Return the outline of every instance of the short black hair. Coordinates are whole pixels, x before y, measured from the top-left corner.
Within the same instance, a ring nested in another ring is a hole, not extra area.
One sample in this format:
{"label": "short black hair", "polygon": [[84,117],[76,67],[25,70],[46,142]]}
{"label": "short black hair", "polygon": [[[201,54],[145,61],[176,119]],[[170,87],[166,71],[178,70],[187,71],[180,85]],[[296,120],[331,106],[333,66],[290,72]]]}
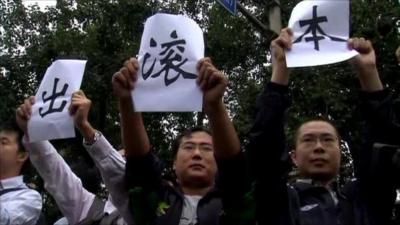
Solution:
{"label": "short black hair", "polygon": [[322,117],[312,117],[314,118],[309,118],[301,122],[297,127],[294,134],[293,139],[293,148],[296,148],[297,140],[299,136],[300,129],[303,125],[308,123],[310,122],[314,122],[318,121],[327,123],[333,127],[338,138],[338,139],[340,143],[341,137],[337,128],[332,121],[326,118]]}
{"label": "short black hair", "polygon": [[[22,139],[24,134],[17,124],[15,118],[14,118],[10,120],[9,120],[4,123],[3,122],[0,126],[0,132],[12,133],[16,134],[16,137],[18,145],[18,152],[22,153],[27,151],[22,143]],[[30,170],[30,161],[28,158],[24,163],[21,169],[20,174],[24,174],[26,172]]]}
{"label": "short black hair", "polygon": [[174,140],[172,144],[172,149],[173,157],[175,157],[177,153],[183,137],[190,137],[191,135],[192,134],[198,132],[204,132],[212,136],[212,134],[209,129],[208,129],[204,127],[193,127],[186,130],[185,130],[178,135]]}
{"label": "short black hair", "polygon": [[22,143],[22,139],[24,134],[15,121],[16,120],[10,120],[0,125],[0,132],[7,132],[16,134],[18,143],[18,151],[23,152],[25,152],[25,149]]}

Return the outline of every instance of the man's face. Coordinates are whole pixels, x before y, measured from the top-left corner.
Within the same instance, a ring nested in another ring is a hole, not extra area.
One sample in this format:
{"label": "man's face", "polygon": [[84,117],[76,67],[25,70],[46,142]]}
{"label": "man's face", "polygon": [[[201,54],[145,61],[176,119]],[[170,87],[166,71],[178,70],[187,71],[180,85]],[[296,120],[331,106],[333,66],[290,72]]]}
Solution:
{"label": "man's face", "polygon": [[340,165],[341,154],[339,140],[336,130],[331,124],[323,121],[311,121],[302,125],[299,129],[296,141],[296,148],[291,155],[293,161],[297,166],[301,175],[305,178],[310,178],[319,181],[328,181],[332,179],[337,175]]}
{"label": "man's face", "polygon": [[209,134],[205,132],[200,131],[192,133],[189,137],[183,137],[179,146],[174,164],[177,177],[179,181],[182,185],[188,185],[198,187],[205,187],[213,185],[217,168],[214,156],[212,138]]}
{"label": "man's face", "polygon": [[1,131],[0,132],[0,171],[4,172],[18,167],[22,167],[22,166],[24,162],[27,158],[26,154],[22,152],[19,152],[18,139],[17,141],[18,136],[15,132]]}

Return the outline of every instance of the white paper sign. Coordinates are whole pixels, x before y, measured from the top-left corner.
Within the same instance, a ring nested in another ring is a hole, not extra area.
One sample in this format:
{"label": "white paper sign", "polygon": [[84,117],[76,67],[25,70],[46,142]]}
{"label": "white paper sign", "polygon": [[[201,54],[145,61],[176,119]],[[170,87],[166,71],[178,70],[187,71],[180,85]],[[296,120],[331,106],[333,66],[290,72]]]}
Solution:
{"label": "white paper sign", "polygon": [[198,74],[196,67],[199,60],[204,57],[204,45],[203,34],[199,26],[192,20],[182,15],[157,14],[147,19],[142,37],[138,60],[139,60],[140,68],[138,72],[138,80],[132,93],[132,97],[135,111],[153,111],[166,112],[201,111],[202,107],[202,93],[196,82]]}
{"label": "white paper sign", "polygon": [[292,29],[294,34],[292,50],[286,51],[286,57],[287,67],[293,67],[314,66],[334,63],[346,60],[353,57],[358,54],[355,50],[349,50],[347,46],[347,41],[349,37],[349,32],[350,4],[348,0],[304,0],[296,5],[292,12],[289,22],[288,27]]}
{"label": "white paper sign", "polygon": [[32,107],[32,115],[28,123],[29,142],[35,142],[45,140],[59,139],[66,138],[75,137],[74,123],[72,118],[69,113],[68,108],[71,102],[71,97],[74,92],[79,90],[82,80],[86,64],[86,60],[58,60],[53,62],[51,66],[47,70],[36,94],[35,99],[35,103]]}

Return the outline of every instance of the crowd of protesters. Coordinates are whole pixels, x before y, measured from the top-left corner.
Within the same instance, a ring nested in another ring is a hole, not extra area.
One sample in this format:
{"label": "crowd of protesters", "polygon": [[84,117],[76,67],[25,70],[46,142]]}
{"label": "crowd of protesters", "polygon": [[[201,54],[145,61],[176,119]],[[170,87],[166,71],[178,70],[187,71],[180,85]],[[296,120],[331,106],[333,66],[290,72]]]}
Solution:
{"label": "crowd of protesters", "polygon": [[[341,136],[334,123],[325,118],[311,118],[297,127],[292,146],[286,138],[286,115],[291,105],[289,90],[290,70],[286,67],[285,52],[292,47],[292,31],[285,27],[276,39],[271,42],[272,68],[271,79],[255,101],[253,124],[248,135],[248,144],[242,145],[222,99],[229,83],[227,76],[215,67],[209,58],[202,58],[197,64],[198,74],[197,83],[203,92],[203,109],[209,121],[209,128],[191,127],[177,136],[171,146],[174,156],[173,167],[177,180],[167,180],[162,177],[163,163],[152,147],[140,112],[135,112],[131,95],[138,79],[139,61],[135,58],[128,59],[112,77],[112,86],[119,105],[121,134],[124,150],[122,155],[107,140],[105,134],[94,128],[88,119],[91,103],[82,90],[73,94],[69,111],[77,128],[83,137],[82,144],[92,159],[109,194],[107,200],[96,194],[96,188],[86,184],[86,179],[71,168],[49,141],[30,142],[27,128],[35,101],[33,96],[26,99],[16,110],[16,116],[0,126],[0,225],[44,224],[41,195],[23,182],[22,175],[26,166],[31,162],[44,182],[44,187],[53,198],[63,215],[55,224],[104,225],[124,224],[197,225],[237,224],[310,225],[387,225],[400,222],[393,221],[393,213],[396,208],[396,191],[400,186],[400,173],[395,161],[396,146],[400,146],[400,116],[396,110],[398,104],[380,79],[374,50],[371,42],[362,38],[352,38],[348,40],[348,48],[356,50],[359,54],[350,60],[360,83],[360,107],[365,123],[363,142],[350,147],[354,161],[355,179],[342,186],[338,185],[336,179],[341,161]],[[293,163],[299,172],[295,180],[289,182],[288,177]],[[254,208],[254,214],[245,214],[249,210],[249,192]],[[384,148],[391,150],[393,157],[382,157]]]}

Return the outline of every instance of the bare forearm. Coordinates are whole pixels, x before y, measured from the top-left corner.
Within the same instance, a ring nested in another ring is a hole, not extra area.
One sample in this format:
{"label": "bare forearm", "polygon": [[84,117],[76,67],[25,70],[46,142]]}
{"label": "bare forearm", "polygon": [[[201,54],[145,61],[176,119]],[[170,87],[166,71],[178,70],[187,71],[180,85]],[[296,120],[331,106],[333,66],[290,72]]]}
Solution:
{"label": "bare forearm", "polygon": [[383,90],[383,86],[380,79],[376,64],[376,57],[374,49],[372,45],[371,41],[367,40],[363,38],[351,38],[348,42],[349,49],[355,49],[359,54],[352,58],[350,62],[353,66],[358,76],[362,90],[368,92],[375,92],[381,90]]}
{"label": "bare forearm", "polygon": [[[271,78],[271,82],[283,85],[288,85],[290,76],[290,70],[287,68],[285,67],[287,66],[282,64],[286,62],[279,62],[281,63],[276,63],[276,65],[273,65],[273,70]],[[281,64],[283,65],[280,65]]]}
{"label": "bare forearm", "polygon": [[133,110],[132,102],[130,98],[119,99],[119,105],[121,116],[121,123],[122,139],[125,149],[127,157],[134,157],[141,156],[147,154],[150,150],[150,145],[149,141],[143,122],[142,118],[141,113],[135,112]]}
{"label": "bare forearm", "polygon": [[380,79],[378,71],[376,67],[372,67],[374,68],[366,69],[357,69],[357,73],[359,78],[360,84],[363,91],[372,92],[383,90],[383,85]]}
{"label": "bare forearm", "polygon": [[228,158],[237,154],[240,152],[240,142],[235,129],[230,119],[225,106],[222,101],[212,107],[208,107],[205,111],[210,121],[211,131],[212,131],[213,139],[214,150],[216,158]]}
{"label": "bare forearm", "polygon": [[89,122],[85,122],[83,125],[77,126],[79,130],[85,141],[89,142],[93,142],[96,130],[93,128]]}

